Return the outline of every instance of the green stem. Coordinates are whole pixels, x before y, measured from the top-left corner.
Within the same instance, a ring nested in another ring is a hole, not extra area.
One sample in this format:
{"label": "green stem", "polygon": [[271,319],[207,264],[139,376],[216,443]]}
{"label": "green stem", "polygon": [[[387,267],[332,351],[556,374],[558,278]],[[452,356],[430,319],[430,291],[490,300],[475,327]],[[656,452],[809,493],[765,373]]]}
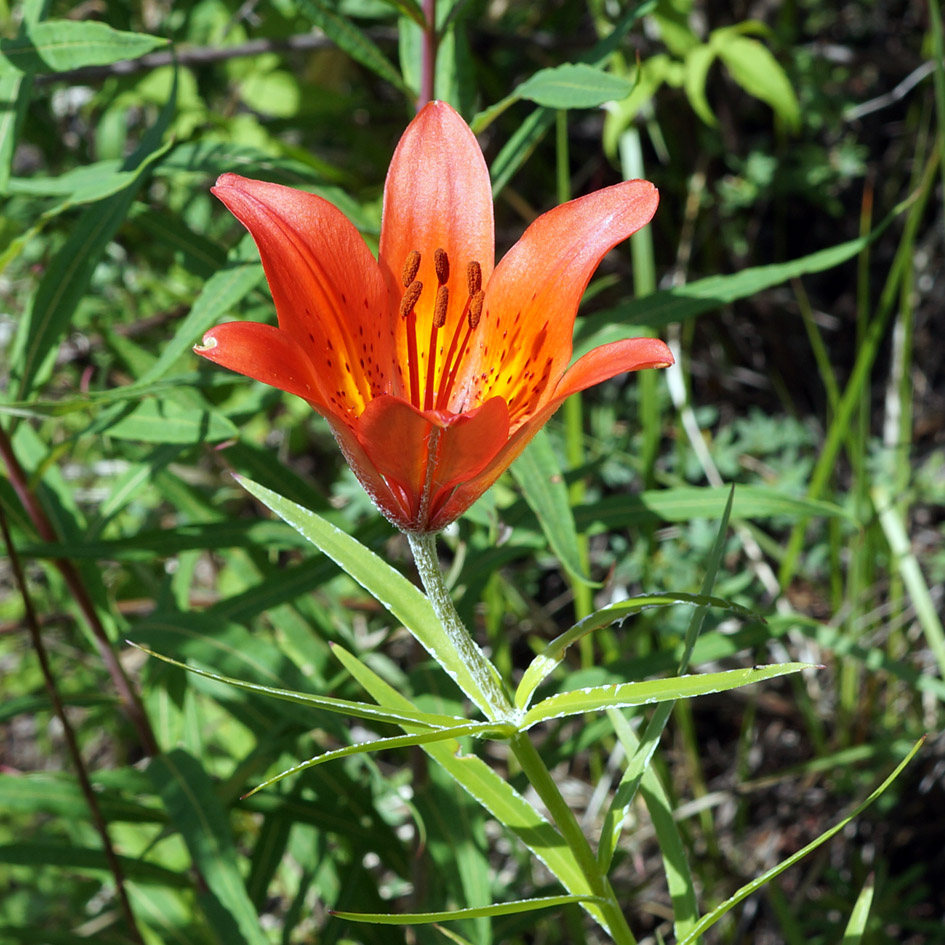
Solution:
{"label": "green stem", "polygon": [[460,659],[469,668],[482,696],[482,700],[477,702],[480,709],[492,721],[512,719],[514,711],[492,665],[472,639],[456,610],[441,570],[436,550],[435,533],[406,533],[420,577],[430,602]]}
{"label": "green stem", "polygon": [[[547,808],[587,882],[590,893],[605,901],[598,905],[599,912],[616,945],[636,945],[636,941],[629,927],[609,882],[572,811],[562,796],[551,774],[527,733],[518,732],[510,738],[510,746],[523,772]],[[455,608],[438,561],[434,534],[406,533],[418,571],[430,602],[460,659],[469,667],[482,696],[479,708],[492,720],[514,720],[515,712],[492,665],[472,639]]]}
{"label": "green stem", "polygon": [[510,747],[525,775],[547,808],[587,881],[592,894],[606,900],[599,907],[613,940],[618,945],[636,945],[636,941],[607,878],[600,868],[597,860],[574,814],[561,794],[555,781],[527,733],[519,732],[510,739]]}

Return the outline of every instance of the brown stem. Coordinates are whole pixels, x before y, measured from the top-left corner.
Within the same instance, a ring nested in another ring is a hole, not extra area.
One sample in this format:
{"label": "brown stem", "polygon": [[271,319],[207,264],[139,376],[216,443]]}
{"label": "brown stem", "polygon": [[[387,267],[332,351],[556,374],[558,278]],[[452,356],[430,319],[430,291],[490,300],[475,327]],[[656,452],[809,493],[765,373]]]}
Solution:
{"label": "brown stem", "polygon": [[76,770],[80,787],[90,811],[93,823],[101,838],[105,855],[116,885],[116,890],[121,908],[134,941],[143,945],[143,940],[127,895],[122,868],[111,842],[106,822],[103,816],[81,755],[76,737],[58,692],[45,647],[36,614],[17,552],[13,543],[2,504],[0,504],[0,526],[16,583],[24,604],[26,620],[50,700],[56,715],[60,721],[69,753]]}
{"label": "brown stem", "polygon": [[[157,743],[141,701],[112,647],[110,640],[79,573],[71,561],[56,558],[53,562],[60,572],[91,630],[100,656],[113,682],[124,711],[137,732],[142,751],[150,757],[158,753]],[[0,427],[0,453],[6,465],[11,484],[42,539],[47,542],[58,543],[60,539],[35,494],[29,487],[28,479],[13,450],[12,444],[4,430]]]}

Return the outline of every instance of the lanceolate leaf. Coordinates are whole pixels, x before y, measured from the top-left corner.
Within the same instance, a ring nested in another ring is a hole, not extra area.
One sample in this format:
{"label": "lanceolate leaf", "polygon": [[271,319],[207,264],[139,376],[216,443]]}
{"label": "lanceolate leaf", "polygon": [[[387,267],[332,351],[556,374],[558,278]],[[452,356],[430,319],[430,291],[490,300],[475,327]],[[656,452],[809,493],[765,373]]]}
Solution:
{"label": "lanceolate leaf", "polygon": [[623,99],[633,88],[632,82],[583,63],[566,63],[560,66],[541,70],[517,87],[515,93],[519,97],[549,108],[559,109],[588,108],[599,106],[609,101]]}
{"label": "lanceolate leaf", "polygon": [[565,482],[546,431],[541,429],[510,469],[521,489],[523,496],[535,514],[553,551],[567,571],[577,580],[590,583],[590,579],[583,573],[576,529]]}
{"label": "lanceolate leaf", "polygon": [[653,607],[686,604],[708,607],[717,607],[747,617],[756,616],[742,606],[720,598],[704,595],[675,593],[643,595],[613,604],[592,614],[549,643],[542,652],[533,659],[523,675],[515,695],[515,705],[519,708],[526,708],[537,688],[563,659],[568,648],[587,634],[610,625],[634,613]]}
{"label": "lanceolate leaf", "polygon": [[335,562],[372,595],[411,632],[430,654],[449,674],[473,702],[485,711],[488,703],[467,666],[459,659],[426,596],[402,575],[355,539],[330,524],[314,513],[245,478],[237,477],[244,487]]}
{"label": "lanceolate leaf", "polygon": [[198,761],[179,749],[151,760],[147,769],[148,776],[163,799],[171,822],[183,838],[206,889],[198,898],[219,939],[230,945],[268,945],[268,938],[264,933],[237,866],[238,857],[224,810],[213,789],[212,783]]}
{"label": "lanceolate leaf", "polygon": [[328,761],[352,755],[397,748],[412,747],[467,736],[490,736],[507,737],[515,732],[513,725],[487,722],[464,722],[446,727],[427,730],[419,733],[382,738],[350,745],[323,753],[286,770],[260,784],[244,796],[244,799],[287,777]]}
{"label": "lanceolate leaf", "polygon": [[336,713],[377,722],[414,725],[424,729],[454,727],[459,723],[469,725],[467,721],[456,717],[426,713],[414,710],[389,710],[377,705],[350,701],[326,696],[304,693],[256,684],[206,671],[157,653],[139,644],[130,643],[151,656],[200,676],[244,690]]}
{"label": "lanceolate leaf", "polygon": [[483,917],[490,917],[522,913],[545,908],[552,908],[575,903],[582,904],[588,902],[604,902],[604,900],[591,896],[562,895],[512,901],[486,906],[460,909],[443,912],[376,914],[345,912],[333,910],[331,914],[337,917],[351,921],[391,925],[414,925]]}
{"label": "lanceolate leaf", "polygon": [[701,935],[737,904],[765,885],[801,859],[837,834],[876,800],[895,780],[916,754],[926,739],[924,735],[915,744],[907,756],[882,783],[860,804],[847,816],[816,839],[771,869],[742,887],[735,893],[702,918],[679,945],[695,945]]}
{"label": "lanceolate leaf", "polygon": [[106,65],[118,61],[136,58],[167,43],[166,39],[145,34],[116,30],[104,23],[92,21],[48,20],[30,25],[19,38],[0,41],[0,76],[66,71],[92,65]]}
{"label": "lanceolate leaf", "polygon": [[540,702],[527,712],[520,727],[525,730],[540,722],[610,707],[622,707],[652,704],[729,690],[806,669],[815,668],[811,663],[785,663],[761,667],[678,677],[670,679],[609,685],[561,693]]}

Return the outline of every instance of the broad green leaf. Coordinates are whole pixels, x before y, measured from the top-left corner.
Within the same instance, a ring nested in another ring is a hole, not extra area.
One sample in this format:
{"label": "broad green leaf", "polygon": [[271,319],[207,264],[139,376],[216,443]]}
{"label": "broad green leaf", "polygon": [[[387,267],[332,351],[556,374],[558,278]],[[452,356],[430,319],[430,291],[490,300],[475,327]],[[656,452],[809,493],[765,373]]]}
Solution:
{"label": "broad green leaf", "polygon": [[166,39],[145,34],[116,30],[104,23],[92,21],[48,20],[28,26],[18,38],[0,40],[0,76],[66,71],[93,65],[105,65],[124,60],[136,58],[156,48],[168,44]]}
{"label": "broad green leaf", "polygon": [[138,189],[152,166],[170,148],[170,142],[161,147],[160,142],[173,116],[175,99],[173,93],[155,123],[145,134],[138,149],[125,163],[124,169],[133,172],[128,184],[123,189],[84,211],[65,243],[49,263],[18,330],[9,362],[15,366],[17,399],[24,399],[49,370],[54,360],[59,339],[66,329],[75,309],[87,290],[100,257],[129,212]]}
{"label": "broad green leaf", "polygon": [[522,491],[524,498],[535,514],[553,551],[570,575],[577,580],[586,583],[593,583],[582,571],[581,554],[566,484],[546,431],[541,430],[512,466],[511,471]]}
{"label": "broad green leaf", "polygon": [[398,748],[412,747],[467,736],[507,738],[515,732],[515,726],[509,723],[465,722],[407,735],[386,737],[358,743],[328,751],[291,767],[259,784],[242,797],[247,798],[287,777],[329,761],[353,755]]}
{"label": "broad green leaf", "polygon": [[538,703],[526,713],[521,725],[523,731],[541,722],[602,709],[654,704],[730,690],[780,676],[814,668],[814,664],[800,663],[784,663],[736,670],[677,677],[669,679],[608,685],[561,693],[550,697]]}
{"label": "broad green leaf", "polygon": [[206,889],[198,894],[198,898],[217,935],[229,945],[268,945],[268,936],[264,933],[237,866],[238,858],[224,809],[214,791],[212,783],[198,761],[182,750],[178,749],[150,760],[147,773],[163,800],[171,822],[183,838]]}
{"label": "broad green leaf", "polygon": [[356,540],[314,513],[243,477],[236,478],[252,494],[328,556],[394,615],[454,680],[463,692],[484,712],[488,712],[488,702],[467,665],[459,659],[426,596],[402,575]]}
{"label": "broad green leaf", "polygon": [[535,656],[523,675],[516,692],[514,703],[517,708],[526,709],[535,691],[561,661],[570,646],[588,634],[624,619],[631,614],[653,607],[687,604],[703,607],[716,607],[746,617],[756,616],[748,609],[727,600],[713,596],[681,593],[640,595],[608,606],[588,616],[550,642],[541,653]]}
{"label": "broad green leaf", "polygon": [[922,736],[915,744],[907,756],[879,786],[846,817],[794,854],[742,887],[735,893],[702,918],[679,945],[695,945],[701,935],[736,905],[755,892],[807,855],[812,852],[841,831],[875,801],[895,780],[916,754],[925,741],[926,736]]}
{"label": "broad green leaf", "polygon": [[708,72],[716,57],[716,52],[709,44],[700,44],[689,50],[685,56],[684,88],[690,104],[698,116],[708,125],[712,127],[717,126],[717,121],[707,100],[705,91]]}
{"label": "broad green leaf", "polygon": [[[653,522],[688,522],[695,518],[713,518],[722,514],[729,490],[725,487],[681,487],[649,491],[636,495],[608,496],[590,505],[576,507],[574,511],[577,528],[592,533],[616,527]],[[789,495],[765,486],[737,485],[732,516],[736,520],[785,516],[793,518],[804,516],[853,519],[852,513],[832,503]]]}
{"label": "broad green leaf", "polygon": [[407,91],[406,85],[401,75],[374,42],[351,21],[319,0],[298,0],[299,9],[333,42],[356,61],[402,91]]}
{"label": "broad green leaf", "polygon": [[516,88],[515,93],[520,98],[532,101],[542,106],[555,109],[594,108],[609,101],[623,99],[632,89],[632,82],[584,63],[566,63],[558,67],[542,69]]}
{"label": "broad green leaf", "polygon": [[761,42],[739,34],[736,26],[713,31],[709,41],[727,67],[733,78],[745,91],[768,104],[785,123],[791,131],[799,130],[801,122],[800,106],[786,74],[772,54]]}
{"label": "broad green leaf", "polygon": [[205,442],[214,442],[239,437],[239,429],[226,417],[213,410],[202,410],[180,403],[176,399],[168,398],[162,399],[148,398],[101,431],[114,438],[161,444],[189,444]]}
{"label": "broad green leaf", "polygon": [[[590,898],[592,892],[574,857],[558,831],[502,777],[476,755],[458,753],[459,743],[439,742],[422,746],[423,750],[500,823],[516,835],[553,874],[570,894]],[[340,646],[335,646],[332,651],[375,700],[387,706],[406,709],[412,708],[410,701]],[[606,923],[600,910],[593,902],[585,902],[586,910],[606,929]]]}
{"label": "broad green leaf", "polygon": [[196,675],[240,689],[331,712],[377,722],[415,725],[425,729],[434,728],[455,727],[458,723],[482,725],[487,723],[471,723],[458,717],[411,711],[390,710],[377,705],[305,693],[257,684],[203,670],[163,655],[139,644],[128,641],[133,646],[166,663],[180,667]]}
{"label": "broad green leaf", "polygon": [[[111,875],[111,867],[103,849],[80,846],[76,842],[30,841],[0,845],[0,864],[31,866],[52,866],[63,870],[90,871]],[[171,887],[188,887],[191,881],[179,872],[145,860],[129,856],[118,855],[117,859],[125,876],[142,882]]]}
{"label": "broad green leaf", "polygon": [[238,262],[234,260],[210,277],[195,300],[188,314],[176,328],[173,338],[163,347],[157,360],[138,381],[142,386],[160,379],[180,356],[201,342],[203,334],[222,317],[233,310],[262,280],[263,270],[260,262]]}
{"label": "broad green leaf", "polygon": [[685,320],[801,276],[833,268],[854,257],[874,241],[909,204],[907,199],[895,207],[883,221],[867,235],[787,262],[749,268],[733,274],[712,276],[671,289],[661,290],[642,298],[629,300],[621,305],[581,320],[575,341],[574,354],[575,358],[604,343],[627,337],[627,326],[645,325],[654,330]]}
{"label": "broad green leaf", "polygon": [[552,908],[570,904],[599,903],[607,901],[594,896],[562,895],[512,901],[492,905],[459,909],[443,912],[376,914],[345,912],[332,910],[332,915],[338,918],[359,922],[392,925],[415,925],[482,917],[490,917],[522,913],[545,908]]}

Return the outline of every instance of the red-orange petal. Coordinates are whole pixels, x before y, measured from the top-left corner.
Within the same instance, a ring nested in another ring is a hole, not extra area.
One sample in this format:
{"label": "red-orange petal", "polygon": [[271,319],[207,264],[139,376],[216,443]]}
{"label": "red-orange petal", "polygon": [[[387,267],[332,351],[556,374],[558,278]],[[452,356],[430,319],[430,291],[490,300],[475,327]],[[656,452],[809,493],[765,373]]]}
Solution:
{"label": "red-orange petal", "polygon": [[508,414],[505,402],[497,398],[466,414],[450,415],[435,411],[419,411],[406,401],[391,397],[382,397],[372,401],[358,421],[356,429],[358,441],[374,468],[382,472],[390,488],[409,508],[409,522],[399,524],[409,530],[428,531],[431,517],[458,484],[476,477],[505,445],[508,438]]}
{"label": "red-orange petal", "polygon": [[674,358],[668,346],[658,338],[632,338],[604,345],[592,350],[577,360],[566,372],[553,391],[552,401],[559,403],[571,395],[623,373],[652,368],[668,367],[674,363]]}
{"label": "red-orange petal", "polygon": [[[484,313],[477,332],[476,343],[455,386],[474,403],[500,394],[512,405],[513,421],[544,403],[552,394],[571,357],[573,325],[582,294],[605,253],[650,221],[658,205],[658,191],[649,181],[636,180],[618,184],[566,203],[538,217],[498,265],[487,287]],[[513,401],[521,391],[518,405]]]}
{"label": "red-orange petal", "polygon": [[298,340],[327,386],[344,393],[337,396],[350,408],[360,411],[373,392],[396,390],[397,381],[390,376],[392,352],[387,291],[375,260],[358,231],[338,209],[320,197],[277,184],[251,180],[232,174],[223,174],[212,191],[250,231],[258,247],[277,310],[280,327]]}
{"label": "red-orange petal", "polygon": [[303,398],[320,410],[326,409],[318,378],[308,357],[291,334],[273,326],[252,322],[232,322],[217,326],[205,333],[202,344],[194,347],[195,353],[219,365]]}

